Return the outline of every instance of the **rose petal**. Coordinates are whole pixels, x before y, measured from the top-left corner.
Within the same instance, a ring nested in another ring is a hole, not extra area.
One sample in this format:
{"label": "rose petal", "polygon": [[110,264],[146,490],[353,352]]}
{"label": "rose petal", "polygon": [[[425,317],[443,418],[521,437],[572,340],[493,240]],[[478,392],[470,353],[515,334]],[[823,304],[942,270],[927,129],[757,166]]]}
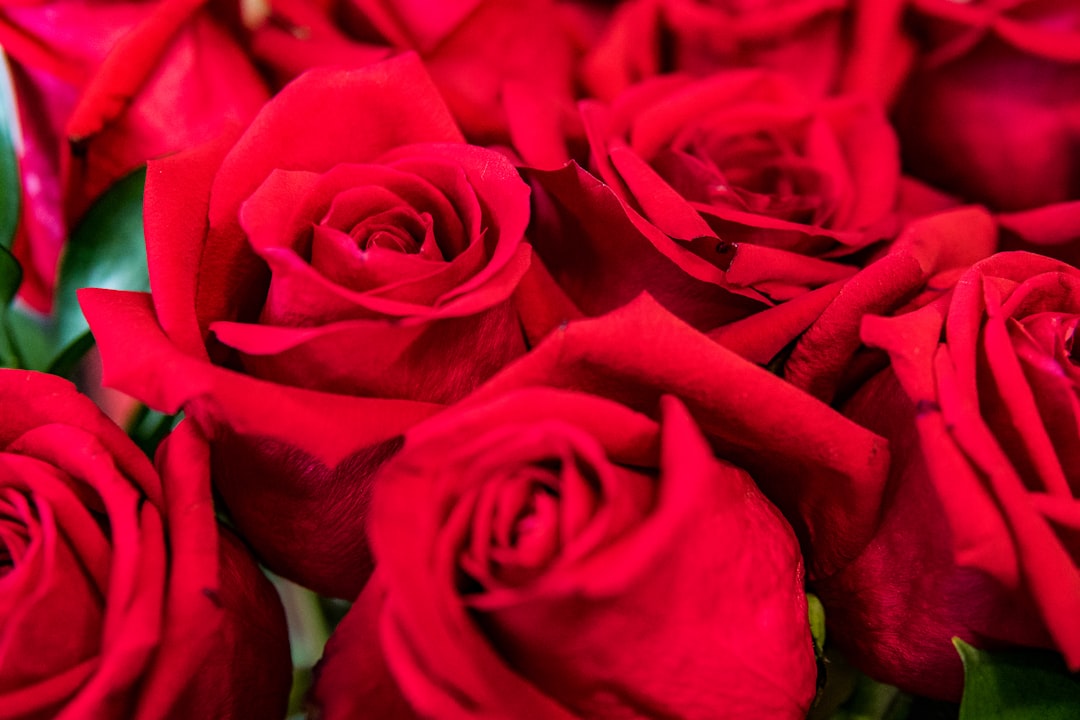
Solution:
{"label": "rose petal", "polygon": [[[721,455],[746,469],[794,525],[808,555],[812,575],[824,576],[844,565],[859,552],[872,533],[880,502],[888,453],[882,438],[864,431],[795,388],[719,346],[674,318],[646,295],[603,318],[577,322],[557,332],[481,388],[474,397],[487,398],[507,388],[536,385],[603,390],[603,394],[644,412],[654,413],[661,394],[673,393],[685,402]],[[803,468],[796,483],[789,473],[793,464]]]}
{"label": "rose petal", "polygon": [[[391,451],[394,436],[439,409],[435,404],[350,397],[290,388],[265,382],[188,357],[169,342],[155,321],[149,297],[144,294],[82,290],[80,299],[105,356],[105,384],[139,395],[155,408],[172,413],[184,408],[199,419],[222,451],[218,477],[229,480],[218,485],[238,527],[264,551],[263,559],[273,568],[296,577],[330,595],[353,598],[370,571],[360,512],[367,494],[366,474]],[[336,422],[326,425],[329,418],[351,417],[347,433]],[[344,557],[356,559],[351,565],[342,563]],[[316,534],[312,521],[324,529]]]}

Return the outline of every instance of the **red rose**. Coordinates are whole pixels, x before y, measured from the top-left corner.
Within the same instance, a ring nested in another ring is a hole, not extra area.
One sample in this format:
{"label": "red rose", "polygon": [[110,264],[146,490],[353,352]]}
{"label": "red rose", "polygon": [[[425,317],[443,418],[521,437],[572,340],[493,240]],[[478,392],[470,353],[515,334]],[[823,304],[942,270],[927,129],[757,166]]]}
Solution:
{"label": "red rose", "polygon": [[842,88],[871,91],[884,100],[892,95],[906,68],[910,51],[899,32],[900,3],[889,0],[862,0],[853,4],[847,0],[630,0],[621,4],[601,41],[588,55],[583,72],[587,86],[598,97],[611,100],[631,84],[656,75],[677,72],[705,76],[723,69],[749,67],[767,68],[792,75],[809,94],[822,97]]}
{"label": "red rose", "polygon": [[0,372],[0,604],[0,706],[8,718],[280,718],[286,707],[290,666],[284,615],[275,591],[237,539],[217,526],[210,490],[207,446],[190,422],[183,422],[159,450],[157,471],[127,437],[69,384],[53,376],[7,370]]}
{"label": "red rose", "polygon": [[901,185],[895,141],[881,111],[870,104],[842,98],[822,103],[807,101],[782,77],[754,71],[732,71],[703,81],[662,77],[634,88],[609,108],[589,103],[582,108],[600,181],[576,166],[526,172],[537,192],[530,238],[540,260],[522,295],[523,316],[533,337],[574,316],[602,314],[646,291],[681,318],[705,332],[723,333],[729,323],[779,305],[768,324],[755,324],[756,360],[764,363],[801,333],[899,225],[901,217],[931,210],[938,199],[909,192]]}
{"label": "red rose", "polygon": [[292,77],[310,67],[366,64],[392,51],[417,51],[468,139],[481,144],[511,142],[511,123],[526,122],[513,116],[542,113],[557,123],[574,123],[575,69],[586,36],[590,35],[590,24],[555,0],[443,0],[439,2],[372,0],[341,0],[322,10],[309,0],[274,0],[271,14],[254,29],[253,51],[281,76]]}
{"label": "red rose", "polygon": [[600,395],[657,419],[660,397],[670,393],[684,402],[721,458],[746,470],[769,499],[785,514],[803,545],[810,577],[831,574],[858,553],[874,528],[888,463],[887,448],[880,438],[848,421],[827,406],[717,344],[671,315],[646,294],[621,309],[599,318],[569,323],[557,330],[525,356],[506,368],[462,402],[479,403],[516,388],[542,386],[568,389]]}
{"label": "red rose", "polygon": [[528,235],[535,253],[529,274],[517,292],[519,309],[529,337],[536,341],[564,322],[586,316],[599,316],[623,306],[646,292],[681,319],[704,332],[767,307],[764,302],[738,293],[724,282],[722,272],[630,211],[613,190],[572,162],[558,171],[525,171],[534,188],[534,212]]}
{"label": "red rose", "polygon": [[892,233],[900,179],[896,141],[879,107],[846,97],[819,102],[808,100],[783,76],[754,71],[726,72],[698,82],[682,77],[658,78],[629,90],[608,108],[591,103],[582,109],[594,163],[602,180],[657,227],[677,241],[680,253],[714,266],[713,274],[741,294],[761,300],[783,301],[853,274],[857,268],[849,256]]}
{"label": "red rose", "polygon": [[971,201],[986,203],[1000,210],[1020,210],[1080,198],[1080,38],[1080,4],[1073,0],[1025,0],[1007,3],[985,2],[960,3],[947,0],[915,0],[911,16],[923,49],[921,60],[898,107],[896,119],[906,163],[913,173]]}
{"label": "red rose", "polygon": [[[997,232],[991,217],[983,208],[965,207],[928,216],[910,223],[882,257],[870,264],[844,284],[790,348],[782,364],[782,377],[826,402],[843,401],[873,373],[881,369],[880,353],[867,354],[859,336],[862,318],[869,314],[889,314],[921,306],[950,291],[960,274],[973,264],[991,255],[997,248]],[[714,335],[719,341],[747,357],[763,362],[771,358],[777,345],[764,343],[772,326],[783,323],[791,313],[781,306],[721,329]]]}
{"label": "red rose", "polygon": [[379,473],[369,527],[379,567],[372,583],[333,636],[319,671],[313,700],[325,718],[422,716],[444,718],[521,717],[558,719],[648,717],[711,718],[804,718],[814,696],[816,669],[806,612],[801,558],[791,529],[743,470],[716,459],[684,407],[674,398],[663,399],[659,424],[613,401],[579,393],[532,387],[443,414],[408,433],[404,450]]}
{"label": "red rose", "polygon": [[67,230],[96,198],[114,182],[153,158],[208,141],[236,122],[247,122],[266,99],[265,85],[228,32],[199,2],[86,2],[59,0],[39,3],[4,2],[0,7],[0,42],[11,61],[23,137],[20,159],[24,210],[16,250],[26,274],[22,294],[34,306],[46,311],[51,303],[53,278]]}
{"label": "red rose", "polygon": [[[368,567],[340,568],[334,557],[363,555],[356,547],[337,553],[335,543],[363,542],[343,531],[313,532],[312,524],[347,527],[358,506],[342,501],[341,489],[329,491],[319,461],[332,466],[367,443],[370,457],[346,472],[356,480],[349,494],[363,487],[362,474],[390,451],[395,436],[418,419],[459,398],[526,349],[511,296],[531,257],[523,236],[529,215],[528,189],[504,155],[462,143],[460,133],[415,56],[409,55],[356,71],[312,71],[276,95],[237,141],[205,147],[150,165],[145,201],[153,310],[145,296],[86,292],[82,303],[103,352],[106,381],[151,404],[171,411],[182,407],[214,436],[221,492],[238,526],[274,569],[332,594],[356,594]],[[346,429],[336,423],[342,413],[353,418]]]}
{"label": "red rose", "polygon": [[949,293],[915,311],[889,318],[868,316],[863,324],[863,341],[888,353],[891,367],[871,380],[845,407],[844,414],[889,438],[894,460],[880,528],[862,555],[851,565],[816,586],[828,611],[831,634],[862,670],[918,694],[958,698],[963,680],[961,664],[950,641],[954,635],[983,648],[1016,645],[1057,648],[1073,670],[1080,668],[1080,556],[1076,542],[1080,457],[1080,378],[1076,340],[1080,309],[1080,270],[1028,253],[1000,253],[973,266]]}

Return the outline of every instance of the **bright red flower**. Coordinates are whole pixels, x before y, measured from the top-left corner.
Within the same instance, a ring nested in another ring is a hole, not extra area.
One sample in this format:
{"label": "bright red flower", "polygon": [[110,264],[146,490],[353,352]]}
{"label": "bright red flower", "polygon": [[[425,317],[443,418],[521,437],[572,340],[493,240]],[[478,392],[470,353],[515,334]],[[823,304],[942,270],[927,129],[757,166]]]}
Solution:
{"label": "bright red flower", "polygon": [[524,717],[549,719],[651,717],[804,718],[815,692],[816,665],[807,621],[801,560],[794,536],[778,511],[763,497],[745,471],[717,459],[684,407],[674,398],[663,399],[659,424],[611,400],[575,392],[529,387],[443,414],[408,433],[403,451],[378,474],[369,528],[379,567],[371,585],[335,633],[319,670],[313,701],[327,720],[357,716],[466,718]]}
{"label": "bright red flower", "polygon": [[0,705],[8,716],[19,718],[135,718],[148,720],[169,717],[280,718],[285,710],[289,684],[290,662],[284,615],[273,588],[235,535],[217,525],[210,488],[208,447],[191,422],[183,422],[159,449],[156,470],[137,447],[85,397],[66,382],[49,375],[7,370],[0,372],[0,598]]}

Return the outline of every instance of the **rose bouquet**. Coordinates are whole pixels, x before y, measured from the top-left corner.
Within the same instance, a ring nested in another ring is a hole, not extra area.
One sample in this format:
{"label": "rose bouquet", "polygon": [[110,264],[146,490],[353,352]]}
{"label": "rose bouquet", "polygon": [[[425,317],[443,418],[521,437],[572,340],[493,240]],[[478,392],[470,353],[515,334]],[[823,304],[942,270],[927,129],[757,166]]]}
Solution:
{"label": "rose bouquet", "polygon": [[508,0],[41,0],[0,6],[0,718],[866,719],[1080,718],[1080,3],[1076,0]]}

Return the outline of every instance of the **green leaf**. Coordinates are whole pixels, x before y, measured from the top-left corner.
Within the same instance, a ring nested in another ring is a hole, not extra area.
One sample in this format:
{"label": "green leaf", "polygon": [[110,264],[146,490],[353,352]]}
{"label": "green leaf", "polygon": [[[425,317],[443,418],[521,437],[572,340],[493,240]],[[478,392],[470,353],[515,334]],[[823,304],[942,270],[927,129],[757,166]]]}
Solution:
{"label": "green leaf", "polygon": [[1047,651],[1023,650],[990,653],[972,647],[958,638],[952,638],[964,664],[965,686],[960,712],[960,720],[1072,720],[1080,716],[1080,676],[1069,673],[1059,655]]}
{"label": "green leaf", "polygon": [[5,247],[0,246],[0,367],[20,367],[21,363],[15,346],[12,341],[12,335],[8,320],[8,309],[16,294],[22,279],[21,266]]}
{"label": "green leaf", "polygon": [[18,141],[18,116],[14,99],[13,84],[6,58],[0,50],[0,247],[10,248],[17,227],[20,203],[20,181],[16,148]]}
{"label": "green leaf", "polygon": [[144,452],[148,457],[153,458],[158,447],[168,434],[176,427],[182,414],[168,415],[155,411],[144,405],[140,405],[128,425],[128,433],[131,438]]}
{"label": "green leaf", "polygon": [[825,655],[826,625],[825,609],[819,598],[811,593],[807,593],[806,597],[808,608],[808,619],[814,648],[817,667],[817,684],[816,689],[819,696],[823,693],[828,683],[828,665]]}
{"label": "green leaf", "polygon": [[808,613],[811,632],[816,649],[820,652],[824,649],[826,637],[826,623],[825,610],[823,605],[818,597],[811,593],[807,593]]}
{"label": "green leaf", "polygon": [[285,610],[294,671],[289,704],[289,717],[303,713],[304,699],[313,681],[312,669],[321,657],[330,632],[319,598],[316,594],[294,583],[267,572],[278,592]]}
{"label": "green leaf", "polygon": [[49,371],[64,375],[93,344],[89,329],[77,300],[77,290],[87,287],[142,291],[149,290],[142,212],[142,198],[145,181],[145,168],[119,181],[94,204],[71,236],[59,269],[54,308],[55,323],[52,334],[52,360]]}
{"label": "green leaf", "polygon": [[854,691],[842,708],[833,716],[833,720],[901,720],[907,718],[912,699],[895,687],[877,682],[866,676],[859,676]]}
{"label": "green leaf", "polygon": [[6,310],[13,300],[16,294],[22,278],[21,266],[11,253],[5,248],[0,245],[0,311]]}
{"label": "green leaf", "polygon": [[18,300],[7,310],[6,325],[9,338],[17,349],[21,369],[47,370],[52,360],[52,342],[51,338],[52,326],[50,318],[37,312]]}

